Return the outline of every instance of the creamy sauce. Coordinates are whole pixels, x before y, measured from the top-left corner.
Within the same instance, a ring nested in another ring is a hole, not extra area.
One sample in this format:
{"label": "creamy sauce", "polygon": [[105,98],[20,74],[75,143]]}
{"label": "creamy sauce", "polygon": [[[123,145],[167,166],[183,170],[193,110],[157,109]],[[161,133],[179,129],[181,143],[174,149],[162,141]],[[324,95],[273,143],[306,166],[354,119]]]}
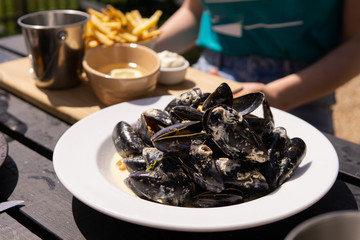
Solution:
{"label": "creamy sauce", "polygon": [[166,68],[174,68],[179,67],[184,65],[186,61],[184,57],[174,52],[171,52],[166,50],[157,54],[159,58],[161,63],[161,67]]}
{"label": "creamy sauce", "polygon": [[218,166],[221,170],[223,172],[227,173],[227,174],[234,170],[235,168],[240,167],[240,164],[227,158],[223,157],[218,159],[219,161],[217,162]]}
{"label": "creamy sauce", "polygon": [[116,153],[113,157],[110,166],[110,171],[113,178],[115,182],[117,187],[118,187],[125,192],[133,196],[136,196],[133,192],[125,183],[125,179],[128,177],[129,173],[127,170],[120,170],[118,165],[117,164],[121,157]]}

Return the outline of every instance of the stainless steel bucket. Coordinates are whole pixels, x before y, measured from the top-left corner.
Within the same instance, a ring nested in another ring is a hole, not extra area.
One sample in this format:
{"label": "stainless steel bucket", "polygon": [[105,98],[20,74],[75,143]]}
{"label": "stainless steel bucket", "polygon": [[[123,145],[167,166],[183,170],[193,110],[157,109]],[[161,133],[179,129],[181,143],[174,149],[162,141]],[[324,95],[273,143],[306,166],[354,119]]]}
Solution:
{"label": "stainless steel bucket", "polygon": [[26,46],[29,53],[29,57],[32,64],[34,76],[38,87],[53,89],[62,89],[71,87],[77,85],[80,81],[80,76],[82,72],[82,68],[81,64],[85,49],[85,32],[86,22],[90,19],[87,13],[75,10],[51,10],[49,11],[42,11],[28,14],[19,18],[17,22],[21,26]]}
{"label": "stainless steel bucket", "polygon": [[352,210],[346,211],[340,211],[328,213],[312,218],[299,225],[292,230],[287,236],[284,240],[356,240],[360,239],[360,212]]}

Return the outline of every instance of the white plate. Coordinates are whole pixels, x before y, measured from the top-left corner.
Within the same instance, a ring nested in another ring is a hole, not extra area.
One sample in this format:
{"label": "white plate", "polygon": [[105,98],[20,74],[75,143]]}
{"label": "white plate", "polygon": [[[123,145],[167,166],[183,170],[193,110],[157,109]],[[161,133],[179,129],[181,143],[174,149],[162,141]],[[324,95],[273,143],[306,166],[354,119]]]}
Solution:
{"label": "white plate", "polygon": [[110,162],[116,151],[111,139],[111,134],[115,124],[122,120],[132,123],[138,118],[143,111],[152,108],[164,108],[174,96],[162,96],[123,103],[108,107],[81,120],[68,129],[60,139],[57,144],[54,151],[53,162],[56,173],[63,185],[77,198],[89,206],[103,213],[118,219],[146,226],[164,229],[184,231],[219,231],[241,229],[257,226],[273,222],[295,214],[309,207],[325,195],[334,183],[338,172],[338,160],[337,155],[332,145],[322,133],[301,119],[280,110],[272,109],[276,126],[282,126],[286,128],[290,137],[300,137],[307,143],[307,153],[301,164],[292,178],[275,191],[261,198],[241,204],[230,206],[214,208],[191,208],[168,206],[140,199],[132,196],[117,187],[110,172]]}

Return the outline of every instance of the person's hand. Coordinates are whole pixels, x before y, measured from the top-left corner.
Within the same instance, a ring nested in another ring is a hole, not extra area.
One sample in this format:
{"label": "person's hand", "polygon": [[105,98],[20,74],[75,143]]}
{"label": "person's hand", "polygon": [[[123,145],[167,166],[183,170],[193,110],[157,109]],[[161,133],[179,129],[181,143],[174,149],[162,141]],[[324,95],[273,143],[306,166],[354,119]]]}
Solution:
{"label": "person's hand", "polygon": [[242,82],[242,84],[243,88],[240,91],[236,92],[233,94],[234,98],[247,94],[253,92],[264,92],[265,84],[256,82]]}

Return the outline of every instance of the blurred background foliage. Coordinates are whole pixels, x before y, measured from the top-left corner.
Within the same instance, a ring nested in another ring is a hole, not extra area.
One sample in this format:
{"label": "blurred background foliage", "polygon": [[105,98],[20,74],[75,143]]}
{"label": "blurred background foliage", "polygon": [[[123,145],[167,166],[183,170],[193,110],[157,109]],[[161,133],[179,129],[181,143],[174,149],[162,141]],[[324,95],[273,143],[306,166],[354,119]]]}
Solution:
{"label": "blurred background foliage", "polygon": [[158,9],[162,10],[163,14],[161,18],[162,22],[158,23],[161,25],[169,16],[175,12],[180,5],[182,1],[178,0],[86,0],[88,1],[80,0],[0,0],[0,37],[12,35],[20,33],[21,30],[16,22],[19,17],[27,13],[44,10],[61,9],[75,9],[84,11],[89,7],[100,9],[108,4],[110,4],[124,12],[129,10],[138,9],[144,17],[149,17]]}

